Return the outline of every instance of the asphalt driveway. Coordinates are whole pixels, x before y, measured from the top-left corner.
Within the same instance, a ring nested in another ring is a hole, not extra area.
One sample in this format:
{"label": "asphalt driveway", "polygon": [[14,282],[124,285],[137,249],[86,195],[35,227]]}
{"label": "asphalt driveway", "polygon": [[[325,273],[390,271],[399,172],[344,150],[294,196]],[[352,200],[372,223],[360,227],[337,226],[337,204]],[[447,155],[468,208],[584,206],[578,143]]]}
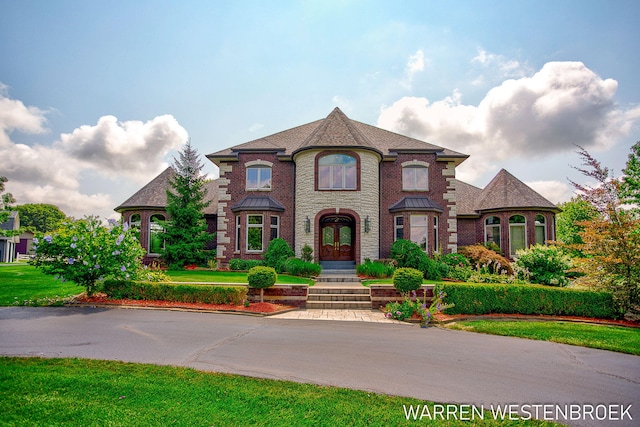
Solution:
{"label": "asphalt driveway", "polygon": [[434,401],[478,405],[578,405],[582,408],[600,405],[616,405],[627,410],[630,417],[620,421],[582,419],[559,421],[572,425],[597,425],[636,426],[640,419],[640,357],[567,345],[435,328],[421,329],[415,325],[378,323],[295,320],[221,314],[131,309],[51,308],[0,307],[0,355],[94,358],[192,367],[196,369],[351,388]]}

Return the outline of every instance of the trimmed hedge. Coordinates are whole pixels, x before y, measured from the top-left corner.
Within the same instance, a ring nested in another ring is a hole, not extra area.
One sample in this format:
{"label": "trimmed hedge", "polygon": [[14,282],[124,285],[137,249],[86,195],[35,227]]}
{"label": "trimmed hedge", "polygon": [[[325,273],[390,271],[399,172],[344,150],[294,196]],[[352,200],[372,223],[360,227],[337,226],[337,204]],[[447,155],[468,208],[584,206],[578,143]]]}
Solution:
{"label": "trimmed hedge", "polygon": [[578,316],[600,318],[617,318],[621,314],[616,310],[611,293],[534,285],[475,284],[444,283],[436,285],[436,292],[446,292],[446,303],[455,303],[455,306],[446,310],[446,314],[479,314],[502,313],[509,314]]}
{"label": "trimmed hedge", "polygon": [[246,286],[231,286],[197,285],[158,283],[112,280],[106,280],[103,284],[103,290],[110,298],[119,299],[125,298],[129,299],[146,300],[162,300],[176,302],[206,303],[215,304],[232,304],[237,305],[242,303],[246,298],[248,290]]}
{"label": "trimmed hedge", "polygon": [[401,293],[407,293],[418,289],[422,284],[423,274],[421,271],[411,268],[400,268],[395,271],[393,277],[393,284],[396,289]]}
{"label": "trimmed hedge", "polygon": [[229,261],[229,266],[230,270],[237,271],[247,271],[256,266],[264,266],[264,260],[247,260],[236,258]]}

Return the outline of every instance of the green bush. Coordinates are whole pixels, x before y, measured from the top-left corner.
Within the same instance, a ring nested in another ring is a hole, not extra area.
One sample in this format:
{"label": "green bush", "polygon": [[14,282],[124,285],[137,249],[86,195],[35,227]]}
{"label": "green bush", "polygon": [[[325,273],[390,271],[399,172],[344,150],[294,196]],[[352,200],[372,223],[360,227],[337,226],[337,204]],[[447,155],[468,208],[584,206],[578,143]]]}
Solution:
{"label": "green bush", "polygon": [[391,263],[386,263],[379,261],[373,261],[373,262],[369,259],[365,259],[365,263],[357,265],[356,270],[357,274],[371,278],[384,278],[391,277],[395,270],[395,266]]}
{"label": "green bush", "polygon": [[425,253],[425,257],[422,261],[421,269],[423,272],[423,278],[430,280],[439,280],[448,276],[450,268],[446,263],[442,262],[437,259],[433,259],[429,257]]}
{"label": "green bush", "polygon": [[524,279],[520,279],[517,275],[498,274],[490,273],[484,273],[476,271],[472,271],[467,281],[471,283],[478,283],[501,284],[521,284],[525,285],[531,283]]}
{"label": "green bush", "polygon": [[264,255],[265,265],[274,268],[277,273],[283,273],[285,264],[288,259],[295,256],[294,252],[286,241],[281,238],[277,238],[270,241],[269,245]]}
{"label": "green bush", "polygon": [[409,240],[399,239],[394,242],[391,247],[390,256],[392,259],[396,260],[399,268],[411,268],[424,271],[427,263],[428,257],[426,253],[415,243]]}
{"label": "green bush", "polygon": [[400,293],[405,294],[418,289],[422,285],[423,273],[418,270],[410,268],[399,268],[394,272],[393,279],[393,285]]}
{"label": "green bush", "polygon": [[301,260],[302,260],[306,262],[313,262],[313,249],[307,244],[306,244],[302,247],[301,252]]}
{"label": "green bush", "polygon": [[468,267],[452,266],[449,270],[449,275],[448,273],[447,278],[462,282],[468,282],[473,273],[473,271]]}
{"label": "green bush", "polygon": [[285,271],[293,275],[303,277],[307,277],[318,276],[321,272],[322,268],[319,264],[305,261],[297,258],[289,258],[285,264]]}
{"label": "green bush", "polygon": [[251,287],[260,289],[260,303],[264,302],[264,289],[268,288],[274,285],[277,279],[277,273],[273,267],[261,266],[257,266],[250,269],[248,275],[248,282]]}
{"label": "green bush", "polygon": [[439,260],[444,263],[451,267],[470,267],[470,263],[468,259],[463,255],[459,253],[449,253],[439,257]]}
{"label": "green bush", "polygon": [[259,260],[254,260],[234,259],[229,260],[229,269],[236,271],[247,271],[256,266],[263,266],[265,261]]}
{"label": "green bush", "polygon": [[566,277],[566,273],[571,267],[571,261],[569,256],[561,249],[555,246],[536,245],[524,250],[518,250],[516,264],[518,268],[518,276],[525,279],[528,278],[531,282],[545,285],[560,286],[564,286],[569,282]]}
{"label": "green bush", "polygon": [[245,286],[184,285],[178,284],[161,283],[139,282],[124,280],[107,280],[103,282],[103,290],[110,298],[119,299],[123,298],[141,300],[162,300],[176,302],[185,302],[219,304],[232,304],[237,305],[241,303],[246,297],[248,290]]}
{"label": "green bush", "polygon": [[445,310],[449,314],[485,314],[496,313],[538,315],[555,315],[578,316],[600,318],[617,318],[621,314],[616,310],[611,293],[534,285],[476,284],[443,283],[436,285],[435,293],[445,292],[447,296],[447,301],[455,304],[455,307]]}

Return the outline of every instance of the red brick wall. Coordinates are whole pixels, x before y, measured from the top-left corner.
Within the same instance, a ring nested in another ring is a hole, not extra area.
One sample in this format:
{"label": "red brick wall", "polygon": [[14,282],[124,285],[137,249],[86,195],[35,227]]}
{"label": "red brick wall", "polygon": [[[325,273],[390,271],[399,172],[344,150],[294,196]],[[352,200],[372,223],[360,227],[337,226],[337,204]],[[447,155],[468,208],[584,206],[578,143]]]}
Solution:
{"label": "red brick wall", "polygon": [[[246,253],[245,235],[246,231],[246,214],[264,214],[263,233],[264,250],[268,245],[270,230],[270,215],[276,215],[280,217],[280,237],[284,239],[293,247],[294,241],[294,219],[295,171],[293,162],[280,162],[275,153],[240,153],[238,162],[231,163],[232,171],[221,175],[221,178],[229,179],[228,191],[232,198],[224,209],[227,220],[227,235],[230,239],[230,244],[218,244],[226,247],[222,258],[218,249],[220,265],[226,265],[230,259],[236,258],[251,259],[261,259],[263,254]],[[273,163],[272,172],[272,191],[246,191],[246,172],[245,163],[260,160]],[[285,212],[258,212],[254,211],[232,212],[231,207],[242,200],[247,195],[271,196],[285,207]],[[235,215],[240,215],[242,219],[242,232],[240,248],[240,252],[235,252]]]}
{"label": "red brick wall", "polygon": [[[449,237],[447,220],[449,216],[447,202],[443,197],[447,190],[447,177],[443,176],[442,171],[446,168],[447,162],[436,162],[436,154],[399,154],[396,160],[392,162],[381,162],[380,171],[380,258],[388,258],[391,246],[394,241],[394,217],[398,215],[404,215],[404,239],[410,239],[409,218],[410,212],[400,212],[390,213],[388,208],[406,196],[426,196],[446,209],[443,213],[429,212],[429,232],[428,239],[430,251],[433,246],[435,235],[433,228],[433,215],[439,216],[439,247],[441,252],[446,253]],[[401,163],[414,160],[429,162],[428,191],[402,191],[402,168]]]}

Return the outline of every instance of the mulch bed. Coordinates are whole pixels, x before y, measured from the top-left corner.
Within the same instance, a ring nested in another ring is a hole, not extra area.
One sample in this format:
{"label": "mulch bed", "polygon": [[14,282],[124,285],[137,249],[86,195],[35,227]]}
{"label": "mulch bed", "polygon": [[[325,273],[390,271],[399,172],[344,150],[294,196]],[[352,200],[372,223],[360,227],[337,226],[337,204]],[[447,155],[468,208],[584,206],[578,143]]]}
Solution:
{"label": "mulch bed", "polygon": [[296,308],[294,307],[269,303],[251,303],[247,308],[243,305],[219,304],[177,302],[158,300],[109,299],[105,294],[96,294],[90,297],[83,295],[76,297],[73,303],[78,304],[112,305],[117,306],[142,307],[169,308],[176,308],[196,310],[231,312],[241,312],[259,314],[272,314],[290,310]]}

